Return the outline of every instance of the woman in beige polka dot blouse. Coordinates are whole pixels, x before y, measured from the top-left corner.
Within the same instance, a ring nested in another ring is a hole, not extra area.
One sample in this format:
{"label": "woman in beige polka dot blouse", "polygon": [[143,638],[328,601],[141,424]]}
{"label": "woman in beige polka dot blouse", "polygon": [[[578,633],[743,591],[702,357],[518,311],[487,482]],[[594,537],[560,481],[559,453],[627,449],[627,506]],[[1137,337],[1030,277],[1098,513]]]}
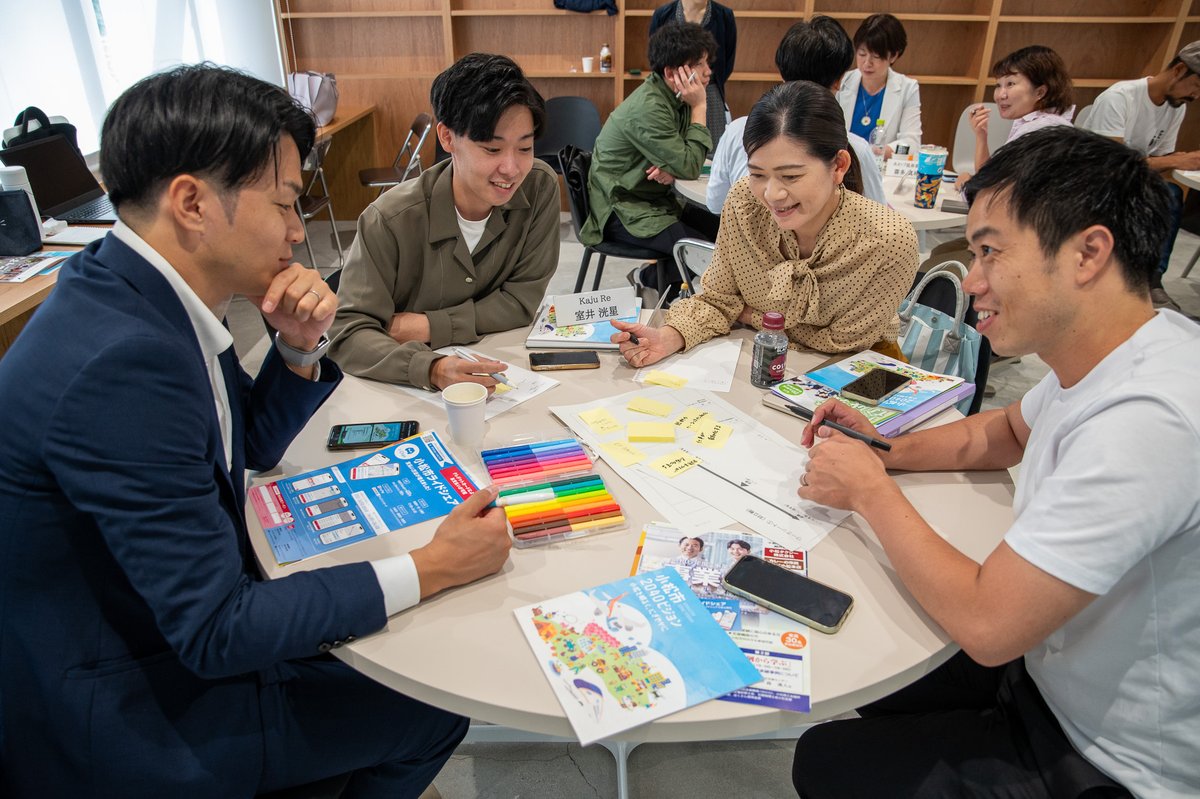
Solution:
{"label": "woman in beige polka dot blouse", "polygon": [[897,307],[910,287],[918,265],[917,237],[905,217],[858,194],[859,166],[849,150],[842,111],[831,94],[812,83],[800,81],[772,88],[752,109],[743,138],[749,159],[749,175],[735,183],[724,205],[714,258],[702,278],[703,294],[677,302],[666,314],[664,327],[613,322],[620,331],[611,337],[629,363],[639,368],[728,332],[737,321],[760,329],[765,311],[784,313],[786,331],[793,346],[831,353],[859,351],[881,343],[893,349],[898,329]]}

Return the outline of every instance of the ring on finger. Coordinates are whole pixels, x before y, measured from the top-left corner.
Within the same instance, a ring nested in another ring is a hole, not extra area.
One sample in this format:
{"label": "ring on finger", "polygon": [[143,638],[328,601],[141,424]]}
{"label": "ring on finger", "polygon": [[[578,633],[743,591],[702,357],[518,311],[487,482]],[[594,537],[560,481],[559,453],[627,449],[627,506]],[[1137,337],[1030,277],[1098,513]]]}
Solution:
{"label": "ring on finger", "polygon": [[801,475],[800,482],[801,486],[806,487],[808,486],[807,477],[807,471]]}
{"label": "ring on finger", "polygon": [[319,303],[322,299],[322,295],[318,291],[314,289],[310,289],[307,293],[312,293],[317,299]]}

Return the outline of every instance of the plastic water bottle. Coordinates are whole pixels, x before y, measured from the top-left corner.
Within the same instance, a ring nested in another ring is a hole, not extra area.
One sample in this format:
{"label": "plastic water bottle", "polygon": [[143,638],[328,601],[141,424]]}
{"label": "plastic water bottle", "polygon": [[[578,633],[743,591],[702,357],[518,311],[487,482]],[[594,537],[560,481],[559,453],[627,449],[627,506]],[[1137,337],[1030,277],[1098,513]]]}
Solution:
{"label": "plastic water bottle", "polygon": [[783,314],[775,312],[766,312],[763,317],[763,329],[755,335],[751,368],[751,383],[759,388],[768,388],[784,379],[788,344],[787,335],[783,332],[785,321]]}
{"label": "plastic water bottle", "polygon": [[876,123],[876,127],[870,132],[870,137],[869,142],[873,151],[877,168],[882,173],[884,169],[885,153],[886,143],[884,137],[884,132],[885,120],[879,118]]}
{"label": "plastic water bottle", "polygon": [[605,73],[611,73],[613,70],[613,56],[608,44],[604,42],[600,50],[600,72]]}

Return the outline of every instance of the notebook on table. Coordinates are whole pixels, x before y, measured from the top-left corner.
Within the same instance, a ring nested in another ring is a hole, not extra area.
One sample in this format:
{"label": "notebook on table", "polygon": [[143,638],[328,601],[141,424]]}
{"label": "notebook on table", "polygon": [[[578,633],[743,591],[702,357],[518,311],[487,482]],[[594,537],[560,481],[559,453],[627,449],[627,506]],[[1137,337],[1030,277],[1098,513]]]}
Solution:
{"label": "notebook on table", "polygon": [[107,195],[96,180],[79,152],[63,136],[53,136],[15,147],[0,149],[0,160],[7,166],[21,166],[25,168],[30,184],[43,217],[52,217],[71,223],[116,223],[117,217]]}

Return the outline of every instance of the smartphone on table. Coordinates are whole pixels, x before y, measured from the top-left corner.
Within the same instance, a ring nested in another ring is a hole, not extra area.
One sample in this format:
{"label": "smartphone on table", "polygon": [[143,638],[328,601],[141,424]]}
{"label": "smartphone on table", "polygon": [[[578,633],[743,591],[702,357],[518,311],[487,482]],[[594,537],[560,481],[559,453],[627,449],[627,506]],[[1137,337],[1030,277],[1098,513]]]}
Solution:
{"label": "smartphone on table", "polygon": [[901,390],[911,382],[911,378],[892,370],[881,368],[873,368],[841,388],[840,393],[844,397],[872,405],[877,405]]}
{"label": "smartphone on table", "polygon": [[722,579],[727,591],[796,620],[814,629],[831,634],[839,630],[853,607],[853,598],[848,594],[753,556],[747,555],[741,558]]}
{"label": "smartphone on table", "polygon": [[331,450],[347,450],[367,448],[377,448],[401,441],[418,433],[420,425],[415,420],[401,421],[333,425],[330,429],[326,447]]}
{"label": "smartphone on table", "polygon": [[576,369],[588,369],[599,368],[599,355],[593,351],[573,351],[537,352],[529,353],[530,369],[534,371],[561,370]]}

